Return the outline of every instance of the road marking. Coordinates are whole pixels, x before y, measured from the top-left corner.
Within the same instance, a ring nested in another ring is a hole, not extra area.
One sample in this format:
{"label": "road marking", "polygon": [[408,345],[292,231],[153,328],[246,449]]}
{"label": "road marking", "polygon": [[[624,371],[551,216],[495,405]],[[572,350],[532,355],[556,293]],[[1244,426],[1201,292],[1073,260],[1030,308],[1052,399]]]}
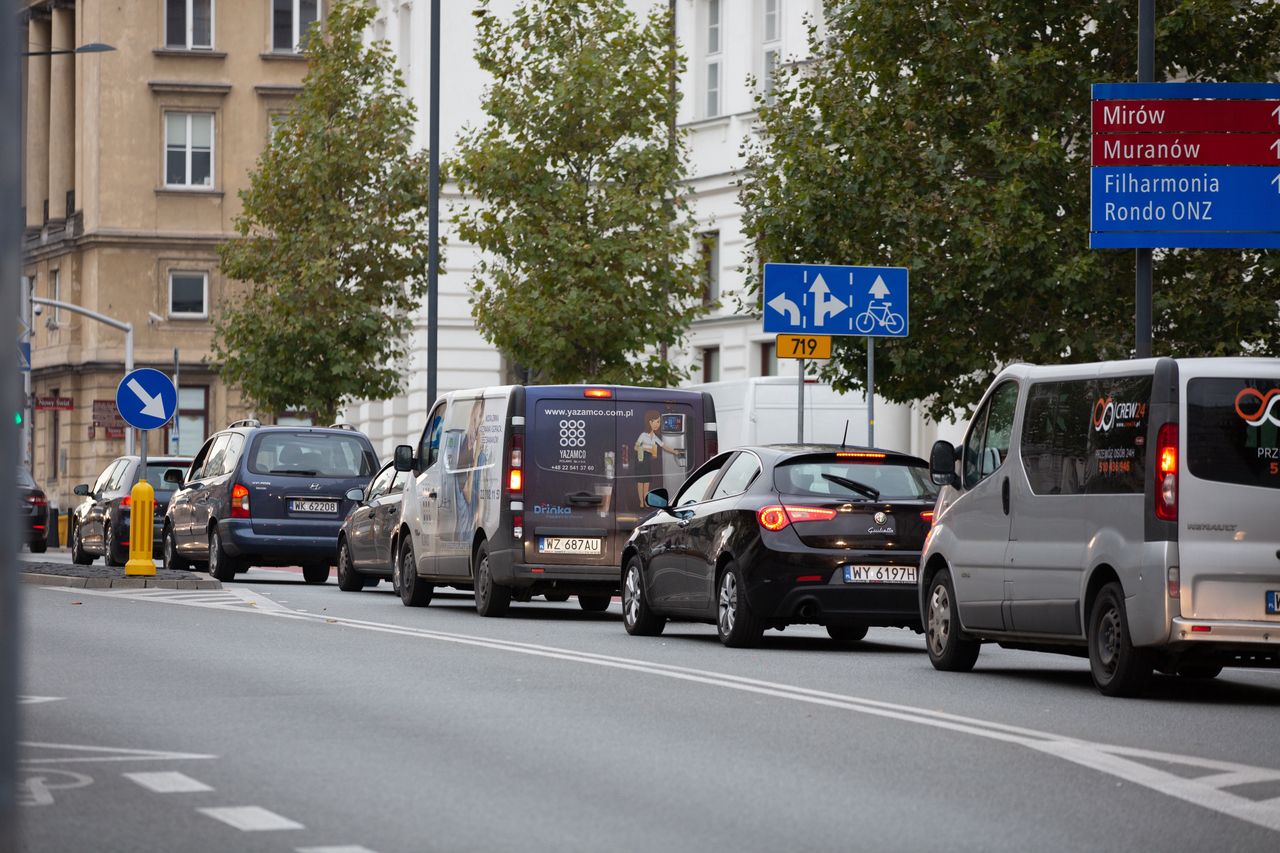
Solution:
{"label": "road marking", "polygon": [[31,770],[29,775],[17,785],[17,804],[21,806],[48,806],[54,804],[53,791],[77,789],[93,784],[93,779],[87,775],[71,771],[52,769]]}
{"label": "road marking", "polygon": [[241,806],[237,807],[218,807],[200,808],[198,811],[237,829],[247,832],[289,830],[304,829],[303,825],[258,806]]}
{"label": "road marking", "polygon": [[180,793],[205,792],[214,790],[213,788],[180,772],[172,771],[158,771],[156,772],[138,772],[121,774],[126,778],[155,793]]}
{"label": "road marking", "polygon": [[127,761],[148,760],[192,760],[217,758],[213,755],[80,745],[34,742],[19,742],[20,746],[30,749],[43,749],[70,752],[74,755],[42,758],[19,758],[19,764],[43,764]]}
{"label": "road marking", "polygon": [[63,701],[65,697],[39,696],[18,696],[18,704],[35,704],[59,701]]}
{"label": "road marking", "polygon": [[368,848],[357,845],[346,845],[344,846],[319,846],[295,848],[296,853],[377,853]]}

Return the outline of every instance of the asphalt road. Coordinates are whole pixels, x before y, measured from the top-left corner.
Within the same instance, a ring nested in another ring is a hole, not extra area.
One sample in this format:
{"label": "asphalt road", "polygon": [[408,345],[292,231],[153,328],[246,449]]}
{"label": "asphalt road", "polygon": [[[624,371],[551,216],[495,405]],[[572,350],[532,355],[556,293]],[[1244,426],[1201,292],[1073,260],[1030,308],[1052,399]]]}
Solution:
{"label": "asphalt road", "polygon": [[1060,850],[1280,850],[1280,672],[1229,671],[1212,683],[1159,678],[1150,699],[1108,700],[1093,691],[1085,660],[985,648],[973,674],[935,673],[916,634],[874,629],[856,651],[836,651],[818,628],[770,632],[759,650],[722,649],[710,625],[672,625],[656,640],[628,637],[616,602],[607,614],[583,614],[574,602],[515,604],[508,619],[478,618],[469,594],[443,592],[424,610],[404,608],[385,584],[357,595],[303,584],[298,574],[254,570],[221,592],[24,589],[23,849],[29,851],[527,851]]}

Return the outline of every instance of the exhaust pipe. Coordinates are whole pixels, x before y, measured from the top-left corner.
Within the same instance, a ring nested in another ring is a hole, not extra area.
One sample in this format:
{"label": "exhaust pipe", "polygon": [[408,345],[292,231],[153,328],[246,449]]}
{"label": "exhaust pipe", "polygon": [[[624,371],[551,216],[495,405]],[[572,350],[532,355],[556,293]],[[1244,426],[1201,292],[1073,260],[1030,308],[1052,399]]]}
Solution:
{"label": "exhaust pipe", "polygon": [[819,614],[819,607],[816,601],[810,599],[801,603],[798,609],[798,615],[803,621],[810,622],[816,621]]}

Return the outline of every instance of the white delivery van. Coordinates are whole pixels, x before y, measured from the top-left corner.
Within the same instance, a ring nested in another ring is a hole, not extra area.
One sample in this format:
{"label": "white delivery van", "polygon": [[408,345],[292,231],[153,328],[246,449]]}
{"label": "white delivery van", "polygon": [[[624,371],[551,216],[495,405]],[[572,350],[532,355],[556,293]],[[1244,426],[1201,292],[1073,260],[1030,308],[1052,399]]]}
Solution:
{"label": "white delivery van", "polygon": [[996,377],[972,420],[961,449],[939,441],[931,454],[931,474],[942,488],[921,563],[919,594],[930,659],[939,670],[972,669],[983,641],[1014,648],[1087,654],[1097,689],[1108,695],[1141,694],[1154,670],[1186,677],[1215,677],[1224,666],[1280,667],[1280,359],[1177,359],[1162,358],[1054,367],[1013,365]]}

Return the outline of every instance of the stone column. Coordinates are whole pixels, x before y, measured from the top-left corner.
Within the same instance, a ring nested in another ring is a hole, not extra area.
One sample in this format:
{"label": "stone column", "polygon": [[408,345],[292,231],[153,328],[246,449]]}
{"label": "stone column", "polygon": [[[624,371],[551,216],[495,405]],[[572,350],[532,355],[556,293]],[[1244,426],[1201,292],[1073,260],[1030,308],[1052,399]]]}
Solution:
{"label": "stone column", "polygon": [[[50,64],[49,128],[49,166],[48,191],[50,219],[64,219],[72,212],[66,208],[66,195],[73,187],[75,151],[74,141],[75,127],[75,54],[53,55]],[[71,49],[75,47],[75,8],[55,7],[52,11],[51,44],[54,49]]]}
{"label": "stone column", "polygon": [[[25,185],[26,227],[41,228],[44,222],[44,203],[48,196],[49,154],[49,136],[50,57],[44,56],[31,56],[24,59],[27,64],[27,88]],[[28,51],[44,51],[50,48],[50,21],[32,17],[28,26]]]}

